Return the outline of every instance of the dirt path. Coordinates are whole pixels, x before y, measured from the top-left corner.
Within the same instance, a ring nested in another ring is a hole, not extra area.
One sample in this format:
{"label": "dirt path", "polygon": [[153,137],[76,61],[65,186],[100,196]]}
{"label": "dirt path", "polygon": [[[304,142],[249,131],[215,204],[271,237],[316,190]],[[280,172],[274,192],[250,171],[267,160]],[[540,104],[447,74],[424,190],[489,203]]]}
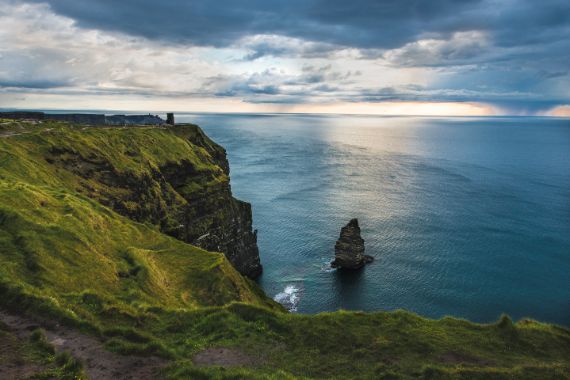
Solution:
{"label": "dirt path", "polygon": [[113,380],[134,379],[138,380],[151,379],[158,379],[157,371],[166,365],[166,360],[155,357],[124,356],[107,351],[100,340],[64,326],[43,326],[30,319],[13,315],[0,310],[0,321],[10,327],[12,333],[20,339],[27,339],[33,329],[40,327],[44,328],[49,342],[55,347],[57,352],[66,351],[76,358],[83,362],[86,373],[91,380]]}

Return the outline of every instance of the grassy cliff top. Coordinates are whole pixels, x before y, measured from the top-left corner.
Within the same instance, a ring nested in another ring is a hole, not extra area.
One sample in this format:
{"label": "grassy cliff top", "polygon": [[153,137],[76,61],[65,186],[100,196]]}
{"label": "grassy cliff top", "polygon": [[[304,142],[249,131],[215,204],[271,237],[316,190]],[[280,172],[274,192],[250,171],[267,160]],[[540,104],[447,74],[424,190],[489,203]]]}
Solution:
{"label": "grassy cliff top", "polygon": [[[454,318],[431,320],[403,311],[370,313],[341,311],[314,315],[289,314],[264,294],[254,283],[238,274],[222,254],[205,251],[165,235],[152,225],[138,223],[117,213],[86,194],[86,189],[112,191],[113,184],[88,175],[77,176],[74,167],[54,165],[52,161],[66,155],[79,156],[99,170],[122,171],[138,177],[173,162],[189,162],[207,178],[195,185],[204,191],[220,182],[228,182],[227,171],[213,155],[224,151],[205,136],[199,128],[190,125],[173,128],[89,128],[54,122],[39,123],[0,121],[0,307],[13,313],[32,316],[40,320],[63,323],[100,338],[109,350],[122,354],[160,355],[171,363],[159,376],[171,378],[266,378],[287,379],[299,378],[468,379],[570,379],[570,330],[526,319],[513,323],[506,315],[493,324],[477,324]],[[0,350],[0,365],[7,354]]]}
{"label": "grassy cliff top", "polygon": [[74,168],[86,172],[95,169],[102,169],[119,173],[128,173],[137,177],[143,176],[164,165],[185,162],[190,163],[196,172],[208,173],[208,180],[214,182],[228,182],[227,173],[216,162],[214,155],[224,153],[223,148],[214,143],[195,125],[183,125],[172,127],[94,127],[76,126],[61,122],[48,121],[39,123],[11,122],[3,121],[0,125],[0,177],[6,179],[20,180],[39,185],[62,186],[72,187],[77,185],[77,179],[57,165],[50,165],[55,159],[77,157],[81,158],[85,167]]}

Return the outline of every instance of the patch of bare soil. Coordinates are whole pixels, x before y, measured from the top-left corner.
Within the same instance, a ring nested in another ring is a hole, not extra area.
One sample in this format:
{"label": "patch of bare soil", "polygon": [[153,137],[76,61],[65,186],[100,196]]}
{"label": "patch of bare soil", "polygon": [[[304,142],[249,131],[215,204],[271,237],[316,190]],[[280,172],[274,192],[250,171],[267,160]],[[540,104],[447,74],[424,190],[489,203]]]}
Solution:
{"label": "patch of bare soil", "polygon": [[193,363],[198,366],[211,366],[234,367],[248,367],[255,366],[261,363],[262,359],[258,357],[254,357],[243,352],[236,348],[208,348],[196,354],[193,359]]}
{"label": "patch of bare soil", "polygon": [[42,366],[32,362],[23,356],[20,351],[26,342],[11,333],[2,331],[0,334],[0,379],[23,379],[28,378],[35,374],[39,373],[46,369]]}
{"label": "patch of bare soil", "polygon": [[[13,315],[0,311],[0,321],[9,327],[12,334],[21,339],[27,339],[32,331],[39,327],[45,329],[48,340],[55,348],[57,352],[66,351],[84,364],[85,372],[90,379],[97,380],[121,380],[134,379],[139,380],[159,378],[158,371],[167,364],[166,360],[156,357],[125,356],[113,353],[105,349],[103,343],[96,338],[67,327],[57,325],[53,326],[41,325],[28,318]],[[0,371],[0,378],[15,379],[20,377],[3,377]]]}

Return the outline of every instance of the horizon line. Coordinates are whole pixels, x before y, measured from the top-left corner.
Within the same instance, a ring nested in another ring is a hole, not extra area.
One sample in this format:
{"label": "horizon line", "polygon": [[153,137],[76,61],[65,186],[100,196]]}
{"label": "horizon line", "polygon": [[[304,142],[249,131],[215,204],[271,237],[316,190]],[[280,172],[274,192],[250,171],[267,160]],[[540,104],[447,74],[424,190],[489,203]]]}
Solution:
{"label": "horizon line", "polygon": [[492,115],[448,115],[442,114],[438,115],[420,114],[378,114],[356,113],[309,112],[251,112],[227,111],[223,112],[207,111],[176,111],[164,110],[156,111],[140,110],[130,111],[118,109],[76,109],[54,108],[20,108],[11,107],[7,108],[0,108],[0,112],[43,112],[66,113],[64,112],[85,114],[92,113],[101,113],[106,115],[117,114],[165,114],[171,112],[175,114],[183,114],[232,115],[301,115],[324,116],[348,116],[371,117],[380,117],[384,118],[401,117],[444,118],[542,118],[565,119],[570,119],[570,116],[550,115],[518,115],[514,114]]}

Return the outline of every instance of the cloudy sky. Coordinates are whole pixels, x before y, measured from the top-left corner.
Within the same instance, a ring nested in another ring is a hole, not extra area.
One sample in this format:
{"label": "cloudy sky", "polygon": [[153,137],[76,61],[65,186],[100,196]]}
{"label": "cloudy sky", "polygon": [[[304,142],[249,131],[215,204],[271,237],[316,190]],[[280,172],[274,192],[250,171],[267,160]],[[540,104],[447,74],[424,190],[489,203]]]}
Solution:
{"label": "cloudy sky", "polygon": [[83,109],[231,112],[316,112],[406,114],[463,114],[570,115],[570,0],[160,0],[0,0],[0,108]]}

